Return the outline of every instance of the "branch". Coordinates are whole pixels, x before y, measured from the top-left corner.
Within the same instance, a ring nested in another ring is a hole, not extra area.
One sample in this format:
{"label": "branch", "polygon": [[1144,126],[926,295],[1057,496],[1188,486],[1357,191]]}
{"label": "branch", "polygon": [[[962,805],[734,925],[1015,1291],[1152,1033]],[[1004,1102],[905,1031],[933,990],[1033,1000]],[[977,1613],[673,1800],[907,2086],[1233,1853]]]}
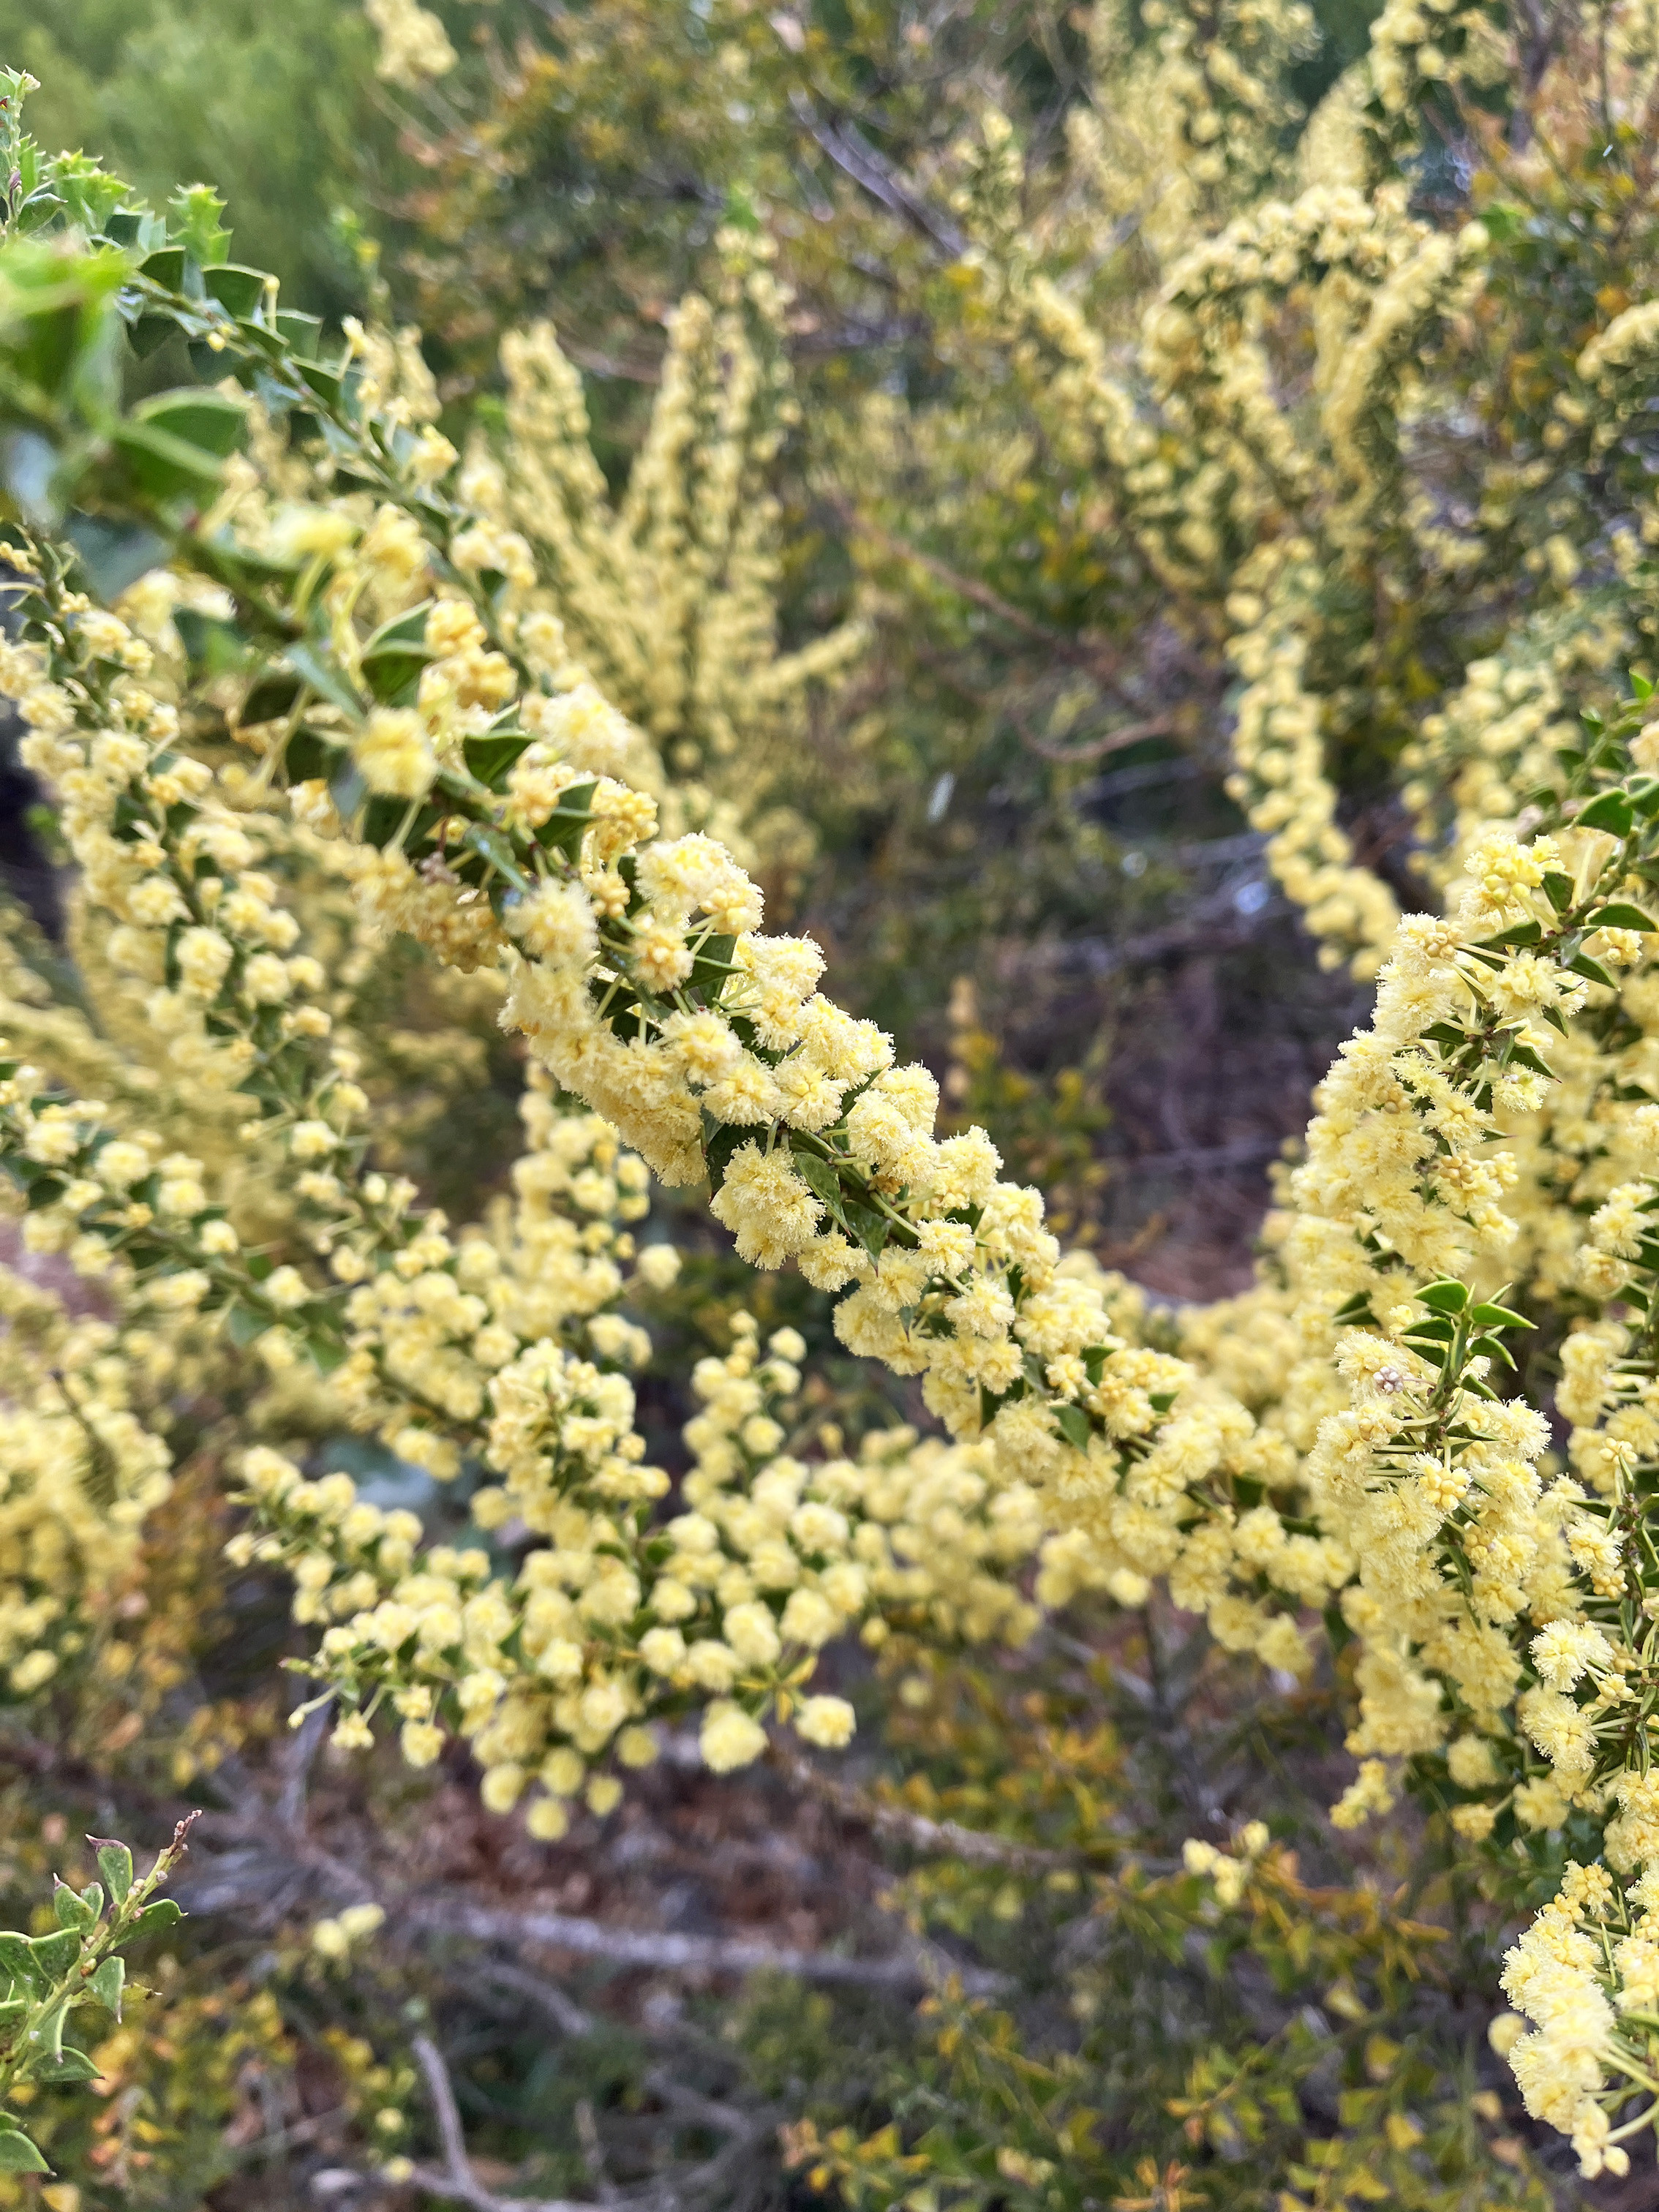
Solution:
{"label": "branch", "polygon": [[963,1970],[952,1960],[924,1947],[921,1954],[863,1960],[831,1953],[798,1950],[742,1938],[697,1936],[618,1928],[595,1920],[542,1910],[519,1911],[457,1902],[415,1899],[388,1912],[403,1925],[432,1933],[465,1936],[478,1941],[542,1944],[621,1967],[662,1972],[735,1973],[777,1972],[807,1981],[907,1991],[930,1987],[932,1981],[952,1974],[979,1992],[1005,1986],[1003,1977]]}
{"label": "branch", "polygon": [[[416,2165],[411,2179],[428,2194],[456,2198],[479,2212],[592,2212],[592,2208],[570,2200],[537,2200],[497,2197],[477,2182],[467,2155],[461,2122],[448,2072],[440,2051],[429,2038],[422,2033],[412,2039],[411,2048],[424,2078],[437,2124],[445,2164],[442,2172]],[[641,2203],[659,2201],[653,2191],[650,2198],[637,2200]]]}
{"label": "branch", "polygon": [[866,1827],[876,1834],[925,1854],[951,1856],[972,1864],[995,1866],[1022,1873],[1076,1870],[1088,1863],[1088,1854],[1032,1845],[946,1820],[936,1820],[908,1809],[872,1800],[857,1788],[835,1780],[787,1745],[775,1741],[772,1756],[793,1782],[832,1806],[842,1818]]}
{"label": "branch", "polygon": [[877,149],[850,124],[830,122],[822,118],[803,92],[793,93],[790,103],[795,116],[832,161],[884,206],[909,225],[951,260],[960,259],[968,244],[964,233],[927,204],[891,169]]}

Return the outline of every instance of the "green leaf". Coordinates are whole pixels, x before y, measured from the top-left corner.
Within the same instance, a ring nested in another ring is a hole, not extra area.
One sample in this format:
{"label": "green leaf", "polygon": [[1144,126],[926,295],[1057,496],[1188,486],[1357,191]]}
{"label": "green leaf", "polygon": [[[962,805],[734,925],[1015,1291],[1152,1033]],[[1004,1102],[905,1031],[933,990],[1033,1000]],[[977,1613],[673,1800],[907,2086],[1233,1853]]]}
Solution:
{"label": "green leaf", "polygon": [[1498,1338],[1489,1334],[1482,1334],[1473,1338],[1469,1348],[1471,1354],[1483,1355],[1500,1362],[1513,1370],[1516,1364],[1509,1350]]}
{"label": "green leaf", "polygon": [[211,500],[222,479],[222,465],[215,456],[160,428],[133,421],[119,426],[112,434],[112,444],[125,462],[132,479],[145,495],[163,504],[185,500],[198,505]]}
{"label": "green leaf", "polygon": [[40,2021],[34,2031],[34,2036],[49,2058],[56,2060],[62,2055],[64,2032],[69,2011],[69,2001],[65,1998],[57,2002]]}
{"label": "green leaf", "polygon": [[347,756],[343,750],[329,738],[303,725],[290,737],[283,754],[283,770],[290,784],[313,781],[328,781]]}
{"label": "green leaf", "polygon": [[1621,789],[1606,791],[1589,804],[1573,817],[1573,827],[1601,830],[1621,838],[1629,835],[1634,824],[1634,811],[1628,794]]}
{"label": "green leaf", "polygon": [[50,2083],[63,2085],[94,2081],[100,2078],[100,2070],[85,2052],[72,2046],[65,2046],[55,2060],[40,2069],[38,2078]]}
{"label": "green leaf", "polygon": [[1628,902],[1615,902],[1597,910],[1589,917],[1587,926],[1590,927],[1616,927],[1635,931],[1653,932],[1659,926],[1640,908]]}
{"label": "green leaf", "polygon": [[498,795],[505,791],[507,774],[531,744],[530,736],[520,732],[489,732],[465,739],[462,754],[468,771],[477,781]]}
{"label": "green leaf", "polygon": [[848,1227],[873,1260],[878,1260],[889,1236],[891,1224],[887,1217],[869,1207],[848,1200],[844,1203],[843,1210]]}
{"label": "green leaf", "polygon": [[112,1898],[118,1905],[124,1904],[131,1892],[133,1881],[133,1863],[131,1850],[120,1841],[110,1840],[97,1843],[98,1863]]}
{"label": "green leaf", "polygon": [[596,784],[591,782],[567,787],[554,813],[536,831],[538,841],[546,850],[561,852],[574,861],[580,849],[581,840],[591,820],[591,804]]}
{"label": "green leaf", "polygon": [[301,689],[301,678],[284,661],[273,661],[255,681],[241,706],[239,719],[242,724],[252,725],[276,720],[289,713]]}
{"label": "green leaf", "polygon": [[1559,914],[1565,911],[1571,903],[1574,886],[1571,877],[1560,871],[1548,871],[1542,878],[1542,887],[1554,911]]}
{"label": "green leaf", "polygon": [[792,1155],[793,1166],[841,1226],[846,1228],[842,1186],[832,1165],[815,1152],[798,1149]]}
{"label": "green leaf", "polygon": [[703,1118],[705,1131],[704,1153],[712,1189],[717,1193],[723,1182],[726,1170],[735,1152],[744,1142],[752,1140],[752,1131],[738,1126],[715,1123],[705,1110]]}
{"label": "green leaf", "polygon": [[354,722],[362,720],[362,702],[343,673],[305,641],[291,644],[287,650],[287,660],[311,688],[329,702],[343,711]]}
{"label": "green leaf", "polygon": [[239,448],[246,433],[246,415],[240,402],[216,391],[186,387],[163,392],[141,402],[132,410],[131,420],[162,431],[222,459]]}
{"label": "green leaf", "polygon": [[44,2173],[51,2171],[45,2159],[26,2135],[10,2127],[0,2133],[0,2172],[23,2173]]}
{"label": "green leaf", "polygon": [[30,1939],[30,1947],[42,1972],[49,1980],[55,1980],[71,1968],[81,1955],[82,1937],[75,1929],[63,1929]]}
{"label": "green leaf", "polygon": [[1618,988],[1615,979],[1603,966],[1586,954],[1580,952],[1568,964],[1571,970],[1591,981],[1613,990]]}
{"label": "green leaf", "polygon": [[21,1984],[27,1990],[44,1990],[47,1978],[27,1937],[16,1931],[0,1931],[0,1973],[15,1984]]}
{"label": "green leaf", "polygon": [[1537,1326],[1522,1316],[1497,1303],[1487,1301],[1474,1305],[1469,1310],[1469,1318],[1474,1323],[1484,1328],[1519,1328],[1532,1330]]}
{"label": "green leaf", "polygon": [[1524,947],[1537,944],[1542,937],[1542,927],[1536,919],[1529,919],[1478,941],[1480,946],[1499,949]]}
{"label": "green leaf", "polygon": [[696,955],[693,966],[687,980],[689,987],[711,997],[717,997],[726,977],[741,971],[732,964],[732,955],[737,940],[731,935],[712,935],[703,940]]}
{"label": "green leaf", "polygon": [[54,1889],[52,1898],[53,1906],[60,1928],[78,1933],[95,1923],[98,1913],[68,1885],[59,1882]]}
{"label": "green leaf", "polygon": [[198,610],[181,607],[174,610],[173,621],[191,665],[192,672],[211,678],[236,672],[246,665],[248,656],[248,642],[234,623],[204,614]]}
{"label": "green leaf", "polygon": [[270,1326],[269,1316],[257,1313],[244,1304],[234,1302],[224,1309],[224,1328],[232,1343],[238,1349],[245,1348]]}
{"label": "green leaf", "polygon": [[507,836],[492,826],[476,823],[470,825],[461,843],[479,854],[502,878],[520,892],[528,892],[533,887],[519,864],[515,852]]}
{"label": "green leaf", "polygon": [[302,359],[315,359],[323,325],[320,317],[307,313],[282,310],[275,317],[277,335],[296,356]]}
{"label": "green leaf", "polygon": [[1064,1437],[1080,1451],[1086,1451],[1091,1433],[1091,1425],[1086,1414],[1081,1407],[1070,1404],[1061,1404],[1054,1408],[1055,1421]]}
{"label": "green leaf", "polygon": [[1437,1313],[1455,1315],[1462,1312],[1468,1302],[1468,1291],[1462,1283],[1449,1279],[1430,1284],[1417,1293],[1418,1300]]}
{"label": "green leaf", "polygon": [[361,662],[362,678],[376,701],[384,705],[400,706],[412,702],[422,673],[435,656],[420,646],[398,645],[363,653]]}
{"label": "green leaf", "polygon": [[184,246],[174,245],[161,248],[147,256],[141,264],[141,274],[166,290],[176,292],[181,289],[184,283],[186,252]]}
{"label": "green leaf", "polygon": [[257,311],[265,293],[267,280],[264,271],[227,262],[203,269],[204,291],[234,317],[250,316]]}
{"label": "green leaf", "polygon": [[103,1960],[88,1983],[89,1993],[119,2021],[121,2015],[125,1975],[125,1960],[118,1954],[112,1954]]}
{"label": "green leaf", "polygon": [[146,1935],[178,1923],[184,1917],[181,1909],[173,1899],[164,1897],[155,1900],[144,1907],[133,1923],[133,1935]]}

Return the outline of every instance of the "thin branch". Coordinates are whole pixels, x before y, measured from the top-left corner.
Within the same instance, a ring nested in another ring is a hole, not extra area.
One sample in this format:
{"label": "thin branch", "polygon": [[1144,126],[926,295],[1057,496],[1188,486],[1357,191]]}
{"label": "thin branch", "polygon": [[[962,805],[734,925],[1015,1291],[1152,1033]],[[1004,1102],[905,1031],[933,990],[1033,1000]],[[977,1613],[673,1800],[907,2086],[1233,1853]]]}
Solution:
{"label": "thin branch", "polygon": [[1063,764],[1093,761],[1152,738],[1174,735],[1178,726],[1176,718],[1172,713],[1119,726],[1081,744],[1069,744],[1040,738],[1011,714],[1025,746],[1045,760]]}
{"label": "thin branch", "polygon": [[538,2200],[498,2197],[478,2183],[468,2157],[461,2121],[448,2071],[438,2048],[422,2033],[413,2038],[411,2047],[424,2079],[437,2124],[444,2161],[442,2172],[416,2165],[411,2178],[426,2193],[458,2199],[479,2212],[592,2212],[592,2208],[570,2200]]}
{"label": "thin branch", "polygon": [[870,1829],[873,1833],[927,1855],[951,1856],[972,1864],[996,1866],[1013,1871],[1033,1873],[1077,1869],[1086,1863],[1087,1854],[1031,1845],[946,1820],[936,1820],[912,1811],[872,1799],[855,1787],[837,1781],[789,1747],[779,1741],[773,1746],[773,1758],[792,1782],[832,1806],[841,1818]]}
{"label": "thin branch", "polygon": [[907,1990],[927,1988],[933,1978],[957,1972],[966,1987],[1002,1988],[1002,1977],[963,1971],[944,1954],[894,1955],[875,1960],[793,1949],[749,1939],[623,1929],[591,1919],[542,1910],[517,1911],[449,1900],[414,1899],[388,1914],[404,1927],[490,1942],[541,1944],[618,1967],[675,1972],[750,1973],[768,1971],[811,1982]]}
{"label": "thin branch", "polygon": [[933,208],[893,171],[880,154],[851,123],[829,121],[820,116],[804,92],[793,93],[790,104],[797,118],[832,161],[878,202],[905,222],[951,260],[960,259],[968,244],[964,234],[945,216]]}

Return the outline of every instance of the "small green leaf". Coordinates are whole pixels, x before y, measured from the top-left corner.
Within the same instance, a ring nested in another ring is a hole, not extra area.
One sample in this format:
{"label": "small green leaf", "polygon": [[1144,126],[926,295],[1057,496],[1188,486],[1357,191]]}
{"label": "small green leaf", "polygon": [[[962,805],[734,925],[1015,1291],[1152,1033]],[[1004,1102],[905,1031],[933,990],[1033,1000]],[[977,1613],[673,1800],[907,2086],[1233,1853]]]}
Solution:
{"label": "small green leaf", "polygon": [[53,2084],[68,2084],[94,2081],[100,2078],[100,2070],[86,2053],[72,2046],[65,2046],[57,2058],[41,2069],[38,2078]]}
{"label": "small green leaf", "polygon": [[469,774],[497,795],[505,791],[507,775],[532,741],[523,732],[489,732],[465,739],[462,754]]}
{"label": "small green leaf", "polygon": [[0,1974],[9,1978],[11,1983],[32,1990],[44,1989],[47,1978],[27,1937],[16,1931],[0,1931]]}
{"label": "small green leaf", "polygon": [[233,1345],[239,1349],[245,1348],[270,1326],[269,1316],[256,1312],[239,1303],[233,1303],[224,1309],[224,1328]]}
{"label": "small green leaf", "polygon": [[0,2133],[0,2172],[23,2173],[44,2173],[51,2171],[45,2159],[26,2135],[11,2127]]}
{"label": "small green leaf", "polygon": [[502,832],[489,825],[477,823],[471,824],[462,842],[483,857],[495,872],[516,890],[528,893],[533,886],[520,867],[510,841]]}
{"label": "small green leaf", "polygon": [[843,1212],[843,1194],[840,1182],[832,1165],[816,1153],[803,1149],[795,1152],[791,1158],[796,1170],[841,1226],[846,1226]]}
{"label": "small green leaf", "polygon": [[1568,964],[1571,970],[1591,981],[1610,989],[1616,990],[1618,987],[1615,979],[1605,968],[1585,953],[1580,952]]}
{"label": "small green leaf", "polygon": [[290,711],[301,687],[299,675],[284,663],[280,661],[270,664],[253,684],[242,703],[238,720],[246,726],[279,719]]}
{"label": "small green leaf", "polygon": [[1573,819],[1574,828],[1599,830],[1621,838],[1629,835],[1634,823],[1634,812],[1628,794],[1621,789],[1613,789],[1603,793],[1581,810]]}
{"label": "small green leaf", "polygon": [[178,1923],[184,1917],[181,1909],[173,1899],[164,1897],[154,1900],[143,1910],[133,1923],[133,1935],[146,1935]]}
{"label": "small green leaf", "polygon": [[134,406],[131,420],[166,433],[222,460],[239,448],[246,433],[246,415],[240,402],[216,391],[184,387],[156,394]]}
{"label": "small green leaf", "polygon": [[1438,1313],[1456,1315],[1462,1312],[1468,1302],[1468,1291],[1462,1282],[1448,1279],[1431,1283],[1417,1294],[1419,1301]]}
{"label": "small green leaf", "polygon": [[55,1980],[74,1966],[81,1954],[82,1940],[80,1933],[76,1929],[61,1929],[56,1931],[30,1939],[30,1947],[42,1972],[49,1980]]}
{"label": "small green leaf", "polygon": [[717,1193],[723,1183],[726,1170],[736,1152],[744,1142],[752,1140],[752,1132],[739,1126],[714,1123],[705,1111],[704,1119],[706,1133],[704,1152],[712,1189]]}
{"label": "small green leaf", "polygon": [[102,1961],[88,1983],[89,1993],[119,2021],[121,2015],[125,1975],[125,1962],[119,1955],[112,1954]]}
{"label": "small green leaf", "polygon": [[1081,1407],[1069,1403],[1054,1407],[1054,1418],[1062,1434],[1079,1451],[1086,1451],[1091,1431],[1087,1415]]}
{"label": "small green leaf", "polygon": [[118,1906],[125,1903],[133,1884],[133,1863],[131,1850],[118,1840],[89,1838],[96,1844],[99,1866],[112,1898]]}
{"label": "small green leaf", "polygon": [[1532,1330],[1537,1326],[1522,1316],[1497,1303],[1488,1301],[1476,1304],[1469,1310],[1469,1318],[1474,1323],[1484,1328],[1518,1328]]}
{"label": "small green leaf", "polygon": [[1597,910],[1588,918],[1588,927],[1616,927],[1635,931],[1653,932],[1659,926],[1640,908],[1628,902],[1616,902]]}
{"label": "small green leaf", "polygon": [[[421,646],[397,645],[363,653],[360,665],[363,680],[374,697],[381,704],[397,706],[410,703],[415,696],[422,672],[435,656]],[[467,745],[468,766],[471,767],[471,741]],[[520,740],[520,750],[528,739]]]}
{"label": "small green leaf", "polygon": [[264,295],[268,279],[264,271],[237,264],[223,263],[203,270],[204,291],[235,318],[255,313]]}
{"label": "small green leaf", "polygon": [[97,1911],[90,1906],[68,1885],[59,1882],[54,1889],[52,1899],[54,1911],[61,1929],[78,1932],[94,1925],[97,1917]]}
{"label": "small green leaf", "polygon": [[1559,914],[1565,911],[1571,903],[1574,886],[1571,877],[1560,871],[1550,871],[1546,873],[1542,880],[1542,887],[1554,911]]}
{"label": "small green leaf", "polygon": [[314,691],[333,706],[337,707],[355,722],[362,720],[362,704],[345,677],[308,643],[301,641],[288,647],[287,656],[289,664]]}
{"label": "small green leaf", "polygon": [[1472,1339],[1469,1349],[1472,1354],[1481,1355],[1499,1361],[1512,1370],[1516,1364],[1509,1350],[1498,1337],[1488,1334],[1482,1334]]}
{"label": "small green leaf", "polygon": [[889,1236],[890,1224],[887,1217],[869,1207],[848,1200],[844,1205],[844,1214],[849,1229],[873,1260],[878,1260]]}
{"label": "small green leaf", "polygon": [[328,781],[347,757],[341,747],[310,727],[302,726],[290,737],[283,754],[283,768],[290,784],[313,781]]}
{"label": "small green leaf", "polygon": [[125,461],[134,481],[147,495],[165,504],[181,500],[198,503],[212,499],[223,477],[222,465],[214,455],[161,428],[129,421],[112,432],[112,443]]}

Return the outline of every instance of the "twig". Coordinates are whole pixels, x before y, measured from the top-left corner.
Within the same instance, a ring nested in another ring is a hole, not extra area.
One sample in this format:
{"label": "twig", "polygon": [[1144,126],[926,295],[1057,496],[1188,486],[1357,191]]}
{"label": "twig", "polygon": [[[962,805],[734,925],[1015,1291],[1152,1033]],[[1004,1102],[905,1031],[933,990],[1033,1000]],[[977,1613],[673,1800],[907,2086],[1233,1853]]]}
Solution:
{"label": "twig", "polygon": [[952,1856],[968,1863],[1031,1873],[1076,1869],[1086,1863],[1087,1854],[1031,1845],[946,1820],[942,1821],[870,1798],[855,1787],[836,1781],[784,1743],[773,1746],[772,1757],[794,1784],[833,1806],[839,1815],[881,1836],[926,1854]]}
{"label": "twig", "polygon": [[819,115],[805,94],[797,90],[791,97],[791,106],[798,119],[832,161],[890,212],[896,214],[952,260],[960,259],[968,241],[959,228],[931,206],[892,170],[878,150],[849,123],[828,121]]}
{"label": "twig", "polygon": [[416,2165],[411,2179],[428,2194],[458,2198],[477,2212],[592,2212],[592,2208],[568,2200],[503,2199],[495,2196],[477,2182],[466,2152],[464,2133],[450,2078],[442,2057],[431,2039],[423,2034],[414,2037],[411,2047],[424,2079],[438,2128],[445,2162],[442,2172]]}
{"label": "twig", "polygon": [[600,2203],[610,2206],[616,2203],[619,2194],[611,2179],[591,2100],[586,2098],[578,2100],[574,2107],[574,2119],[585,2163]]}
{"label": "twig", "polygon": [[325,1704],[307,1715],[290,1747],[283,1784],[274,1808],[275,1817],[285,1828],[296,1831],[302,1828],[308,1777],[331,1717],[331,1708]]}
{"label": "twig", "polygon": [[623,1929],[598,1921],[543,1910],[516,1911],[445,1900],[413,1899],[388,1915],[406,1927],[490,1942],[541,1944],[617,1966],[674,1972],[779,1973],[812,1982],[908,1990],[928,1987],[936,1965],[940,1976],[958,1972],[964,1985],[988,1989],[1006,1987],[1003,1977],[959,1970],[952,1960],[901,1955],[870,1960],[787,1948],[748,1939]]}

